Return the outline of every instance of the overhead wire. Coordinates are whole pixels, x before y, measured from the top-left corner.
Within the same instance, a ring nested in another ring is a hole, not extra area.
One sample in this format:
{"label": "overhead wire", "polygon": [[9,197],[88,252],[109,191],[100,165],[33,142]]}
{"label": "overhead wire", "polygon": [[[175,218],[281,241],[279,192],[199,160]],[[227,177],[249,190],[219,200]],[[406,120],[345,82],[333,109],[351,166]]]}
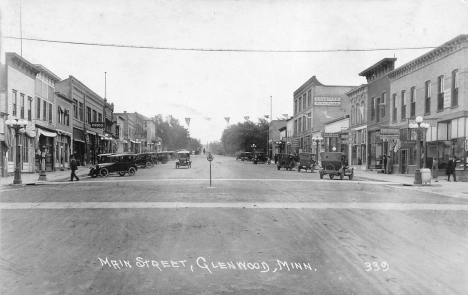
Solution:
{"label": "overhead wire", "polygon": [[298,50],[280,50],[258,49],[228,49],[216,48],[212,49],[206,48],[194,48],[172,47],[147,46],[143,45],[134,45],[116,44],[100,43],[69,41],[44,39],[7,36],[3,36],[0,38],[34,41],[41,42],[56,43],[76,45],[93,46],[140,49],[162,50],[183,51],[190,51],[213,52],[243,52],[276,53],[299,53],[344,52],[382,51],[409,50],[414,50],[431,49],[445,47],[454,47],[459,45],[429,46],[402,47],[386,48],[356,48],[334,49],[320,49]]}

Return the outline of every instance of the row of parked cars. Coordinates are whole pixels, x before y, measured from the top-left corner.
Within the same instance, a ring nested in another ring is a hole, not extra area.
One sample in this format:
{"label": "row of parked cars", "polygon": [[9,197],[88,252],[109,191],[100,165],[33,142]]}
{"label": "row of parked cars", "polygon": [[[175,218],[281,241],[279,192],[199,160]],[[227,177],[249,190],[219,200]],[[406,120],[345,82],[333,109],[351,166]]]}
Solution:
{"label": "row of parked cars", "polygon": [[271,159],[263,152],[257,151],[253,151],[255,152],[238,152],[236,155],[236,160],[246,161],[250,161],[254,164],[262,163],[267,164],[271,164]]}
{"label": "row of parked cars", "polygon": [[159,163],[166,164],[171,158],[171,152],[146,152],[137,154],[131,153],[119,153],[101,154],[97,156],[97,161],[96,165],[90,167],[89,176],[94,177],[101,176],[105,177],[112,173],[116,173],[121,176],[127,174],[132,177],[137,172],[138,168],[150,168]]}

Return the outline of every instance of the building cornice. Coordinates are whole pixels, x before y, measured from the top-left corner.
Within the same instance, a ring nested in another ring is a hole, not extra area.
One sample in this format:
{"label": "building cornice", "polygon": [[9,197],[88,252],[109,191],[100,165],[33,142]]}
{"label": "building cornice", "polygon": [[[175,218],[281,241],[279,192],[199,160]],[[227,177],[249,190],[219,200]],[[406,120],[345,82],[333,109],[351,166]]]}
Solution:
{"label": "building cornice", "polygon": [[56,75],[52,72],[42,65],[38,64],[35,64],[36,68],[42,73],[46,74],[48,77],[57,82],[57,81],[61,81],[61,78]]}
{"label": "building cornice", "polygon": [[453,39],[436,48],[421,56],[403,65],[387,74],[390,79],[392,81],[418,70],[423,67],[427,65],[431,64],[437,61],[442,58],[454,53],[460,50],[468,48],[468,35],[460,35]]}
{"label": "building cornice", "polygon": [[294,95],[295,98],[297,96],[295,95],[302,94],[302,92],[306,90],[310,87],[315,86],[325,86],[317,80],[316,76],[312,76],[311,78],[295,91],[293,95]]}

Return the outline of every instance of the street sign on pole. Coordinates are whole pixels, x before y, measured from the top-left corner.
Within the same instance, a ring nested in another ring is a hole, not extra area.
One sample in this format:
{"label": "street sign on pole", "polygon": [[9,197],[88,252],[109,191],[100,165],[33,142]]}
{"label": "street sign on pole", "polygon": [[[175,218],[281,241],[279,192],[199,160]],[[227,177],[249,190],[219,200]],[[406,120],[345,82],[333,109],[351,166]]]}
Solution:
{"label": "street sign on pole", "polygon": [[207,156],[207,160],[209,161],[210,165],[210,188],[211,186],[211,182],[212,184],[211,178],[212,180],[211,173],[211,162],[212,162],[214,158],[212,154],[211,153],[210,151]]}

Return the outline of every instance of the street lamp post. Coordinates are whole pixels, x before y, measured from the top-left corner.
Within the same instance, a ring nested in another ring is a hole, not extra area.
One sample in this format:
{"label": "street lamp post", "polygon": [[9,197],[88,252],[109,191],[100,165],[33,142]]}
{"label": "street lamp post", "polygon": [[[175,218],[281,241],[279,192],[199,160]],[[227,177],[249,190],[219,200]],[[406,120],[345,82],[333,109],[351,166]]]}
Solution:
{"label": "street lamp post", "polygon": [[415,130],[416,132],[416,153],[417,151],[416,160],[416,170],[415,175],[414,184],[422,184],[421,170],[421,154],[420,143],[422,132],[426,131],[429,127],[428,123],[423,122],[423,118],[419,115],[416,119],[416,123],[411,123],[408,128]]}
{"label": "street lamp post", "polygon": [[9,119],[4,123],[15,131],[16,147],[16,163],[14,173],[14,179],[13,184],[22,184],[21,174],[20,161],[20,153],[19,136],[20,130],[25,130],[23,129],[28,123],[28,121],[21,119],[13,118],[15,119]]}
{"label": "street lamp post", "polygon": [[320,142],[324,139],[320,136],[316,137],[314,137],[313,136],[312,141],[316,143],[316,160],[318,164],[319,154],[319,146]]}

